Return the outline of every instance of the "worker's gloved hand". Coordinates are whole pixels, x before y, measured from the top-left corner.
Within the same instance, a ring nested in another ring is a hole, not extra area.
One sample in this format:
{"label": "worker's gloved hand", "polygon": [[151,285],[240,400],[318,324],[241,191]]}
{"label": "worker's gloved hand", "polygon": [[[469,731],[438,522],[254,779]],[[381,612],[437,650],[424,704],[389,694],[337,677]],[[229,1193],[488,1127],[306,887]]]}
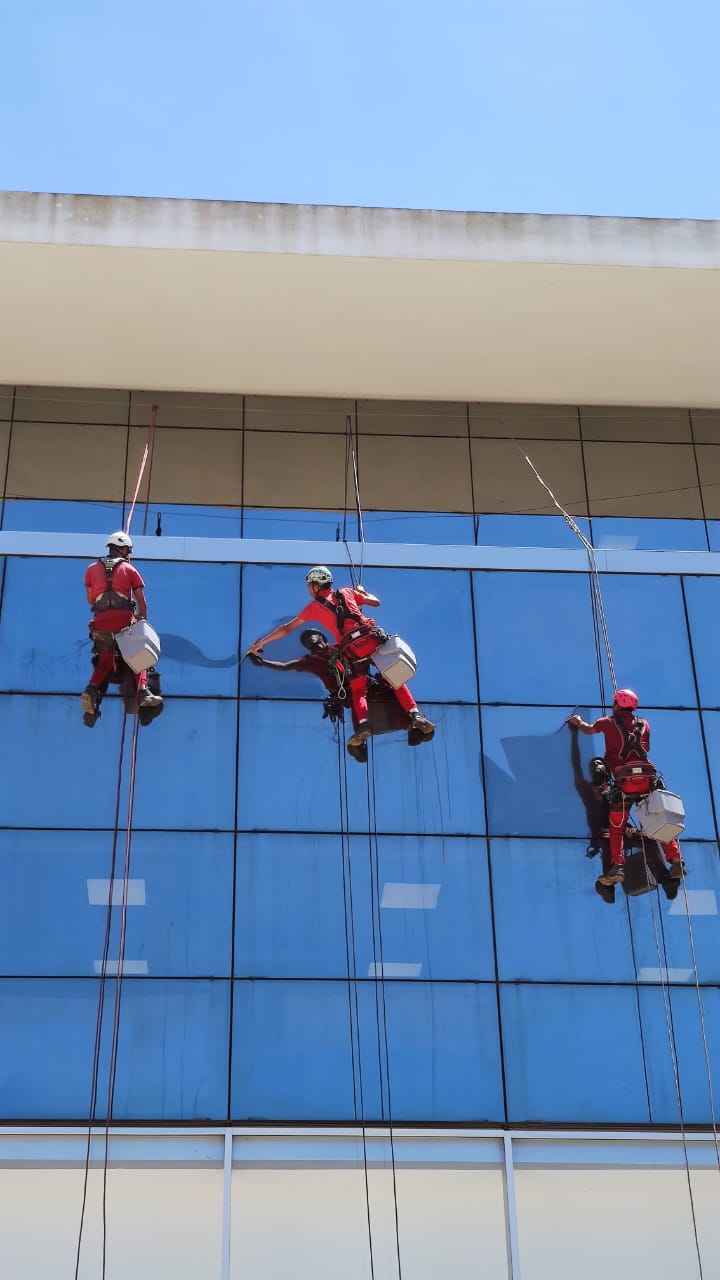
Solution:
{"label": "worker's gloved hand", "polygon": [[572,715],[567,721],[568,726],[573,729],[577,729],[582,723],[582,718],[578,715]]}
{"label": "worker's gloved hand", "polygon": [[258,666],[264,665],[264,661],[261,655],[261,652],[256,652],[251,649],[247,651],[247,656],[253,665]]}

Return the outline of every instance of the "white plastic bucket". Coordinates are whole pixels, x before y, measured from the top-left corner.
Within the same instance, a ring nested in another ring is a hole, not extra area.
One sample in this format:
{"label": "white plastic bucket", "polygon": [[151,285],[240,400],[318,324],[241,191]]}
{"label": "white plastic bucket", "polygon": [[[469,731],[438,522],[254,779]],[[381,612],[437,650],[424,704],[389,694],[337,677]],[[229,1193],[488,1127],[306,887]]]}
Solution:
{"label": "white plastic bucket", "polygon": [[660,789],[651,792],[636,803],[636,810],[642,831],[650,838],[666,843],[678,837],[684,829],[685,810],[681,800],[676,794]]}
{"label": "white plastic bucket", "polygon": [[115,637],[118,648],[124,661],[134,672],[139,673],[156,664],[161,651],[160,639],[153,627],[145,619],[140,619],[117,633]]}
{"label": "white plastic bucket", "polygon": [[409,680],[415,675],[417,668],[417,659],[409,645],[400,637],[392,634],[372,655],[372,661],[385,680],[394,688],[398,688]]}

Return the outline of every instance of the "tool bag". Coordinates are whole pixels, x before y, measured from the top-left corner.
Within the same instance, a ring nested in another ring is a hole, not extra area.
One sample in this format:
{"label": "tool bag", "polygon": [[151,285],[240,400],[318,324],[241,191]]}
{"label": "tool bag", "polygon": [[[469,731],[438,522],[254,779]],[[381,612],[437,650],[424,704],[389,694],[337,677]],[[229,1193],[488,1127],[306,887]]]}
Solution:
{"label": "tool bag", "polygon": [[417,668],[417,659],[409,645],[400,637],[396,635],[390,635],[386,641],[372,653],[371,660],[383,677],[393,688],[397,689],[408,681],[415,675]]}
{"label": "tool bag", "polygon": [[141,619],[116,633],[115,640],[123,660],[132,671],[139,673],[148,669],[157,663],[161,650],[160,639],[153,627],[145,619]]}

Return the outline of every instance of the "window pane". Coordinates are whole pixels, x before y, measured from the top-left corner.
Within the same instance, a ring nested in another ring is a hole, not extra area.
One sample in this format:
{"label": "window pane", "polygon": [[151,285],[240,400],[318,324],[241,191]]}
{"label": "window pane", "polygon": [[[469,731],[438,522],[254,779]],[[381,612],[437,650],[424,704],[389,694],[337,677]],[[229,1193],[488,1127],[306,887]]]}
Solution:
{"label": "window pane", "polygon": [[484,572],[475,574],[475,607],[478,641],[481,698],[485,702],[523,702],[567,705],[569,713],[579,702],[597,700],[599,687],[593,634],[589,578],[579,574],[516,572]]}
{"label": "window pane", "polygon": [[[334,831],[339,828],[338,749],[327,721],[322,722],[316,704],[244,701],[241,710],[239,775],[238,780],[238,828],[242,830]],[[476,708],[428,704],[423,708],[438,727],[433,742],[409,750],[402,735],[385,735],[372,741],[375,766],[378,831],[400,834],[481,834],[484,823],[482,785],[479,773],[479,738]],[[350,820],[353,831],[368,831],[367,781],[364,767],[350,760]]]}
{"label": "window pane", "polygon": [[[703,711],[702,717],[708,754],[710,773],[716,809],[720,808],[720,712],[714,711]],[[686,799],[685,806],[688,815],[687,832],[689,836],[699,835],[695,823],[690,823],[690,808]],[[712,829],[712,824],[706,816],[704,835],[712,838],[715,833]],[[696,785],[701,785],[700,780],[696,780]]]}
{"label": "window pane", "polygon": [[698,843],[685,842],[681,848],[688,870],[688,876],[673,901],[668,901],[663,895],[643,896],[632,907],[633,942],[638,978],[643,983],[657,984],[668,978],[672,983],[694,984],[696,964],[700,982],[720,983],[720,950],[718,946],[718,910],[720,903],[720,861],[716,842]]}
{"label": "window pane", "polygon": [[[0,972],[9,975],[95,975],[102,962],[110,881],[112,831],[49,831],[0,831]],[[230,976],[232,872],[232,836],[134,832],[132,840],[125,957],[130,971],[155,976]],[[125,836],[121,833],[117,846],[109,959],[118,957]],[[20,908],[32,903],[31,914]]]}
{"label": "window pane", "polygon": [[[0,628],[1,679],[5,688],[33,692],[75,692],[84,688],[91,674],[91,651],[87,628],[91,617],[83,585],[86,561],[11,557],[8,562]],[[139,563],[144,578],[150,618],[160,634],[162,647],[160,666],[167,686],[177,688],[185,694],[236,694],[239,615],[239,567],[230,565],[158,562],[147,566]],[[67,601],[70,607],[53,610],[51,627],[42,622],[50,599]]]}
{"label": "window pane", "polygon": [[492,877],[499,974],[504,980],[597,982],[634,981],[635,973],[630,935],[622,891],[617,889],[617,911],[608,911],[593,890],[593,882],[600,872],[599,859],[590,862],[585,856],[585,841],[559,840],[528,841],[492,839],[491,844]]}
{"label": "window pane", "polygon": [[[242,537],[257,539],[289,539],[330,542],[339,541],[342,535],[343,514],[335,511],[303,510],[278,510],[270,508],[256,509],[245,507],[243,511]],[[348,518],[346,524],[348,541],[354,541],[359,536],[354,516]]]}
{"label": "window pane", "polygon": [[[416,699],[432,698],[447,701],[472,701],[476,698],[472,621],[468,575],[462,571],[374,569],[364,574],[366,585],[383,602],[379,608],[366,607],[364,612],[391,633],[400,632],[418,656],[418,672],[411,685]],[[300,612],[309,599],[302,568],[249,566],[243,573],[243,653],[254,639]],[[258,669],[245,661],[242,672],[242,696],[302,697],[301,689],[309,686],[310,678]],[[283,661],[303,653],[299,640],[299,632],[270,647],[266,657]],[[351,579],[346,568],[335,572],[337,585],[349,585]],[[319,695],[320,685],[313,678],[310,687]]]}
{"label": "window pane", "polygon": [[[360,1116],[359,1069],[361,1065],[365,1120],[387,1118],[387,1102],[381,1106],[378,1072],[378,1058],[384,1062],[384,1035],[378,1044],[378,1000],[382,1002],[382,985],[367,981],[357,984],[361,1031],[359,1056],[355,1037],[356,1092],[354,1102],[350,1030],[354,1009],[354,990],[345,983],[273,982],[236,983],[234,1009],[232,1118],[237,1119],[355,1120]],[[491,985],[384,982],[388,1037],[392,1115],[395,1120],[497,1120],[503,1116],[495,993]]]}
{"label": "window pane", "polygon": [[[257,836],[247,835],[238,840],[235,963],[238,977],[345,977],[350,963],[346,943],[344,901],[348,903],[348,930],[351,934],[350,903],[352,899],[356,969],[359,977],[366,977],[375,959],[372,948],[375,888],[371,899],[369,843],[367,837],[353,837],[350,874],[345,866],[345,899],[343,895],[343,859],[339,836]],[[380,837],[378,843],[380,914],[384,962],[414,978],[494,978],[494,971],[484,842],[459,839]]]}
{"label": "window pane", "polygon": [[88,532],[106,536],[123,525],[123,507],[121,503],[105,503],[85,501],[42,500],[24,499],[8,499],[5,503],[2,527],[6,530],[65,532]]}
{"label": "window pane", "polygon": [[717,638],[720,627],[720,579],[713,577],[685,577],[684,582],[695,664],[701,706],[720,708],[720,665],[718,661]]}
{"label": "window pane", "polygon": [[461,545],[474,543],[474,521],[472,515],[441,512],[416,512],[372,511],[363,513],[364,532],[368,542],[379,543],[415,543],[437,545]]}
{"label": "window pane", "polygon": [[[480,514],[477,518],[477,546],[509,546],[577,549],[581,544],[562,516],[522,515]],[[590,534],[589,520],[574,516],[575,521],[589,540]]]}
{"label": "window pane", "polygon": [[[152,502],[148,506],[147,535],[156,535],[159,529],[161,535],[167,536],[239,538],[241,529],[241,508],[237,508]],[[135,510],[134,534],[140,534],[144,525],[145,508],[144,503]]]}
{"label": "window pane", "polygon": [[[484,764],[490,832],[498,835],[569,836],[584,838],[589,829],[588,814],[585,807],[589,760],[602,746],[602,739],[594,740],[571,733],[566,724],[566,713],[555,708],[485,707],[482,712]],[[585,719],[592,713],[580,707]]]}
{"label": "window pane", "polygon": [[521,985],[501,987],[501,1007],[508,1102],[508,1122],[639,1124],[650,1121],[644,1075],[636,994],[631,987],[549,986]]}
{"label": "window pane", "polygon": [[[636,689],[641,699],[641,707],[670,706],[692,707],[697,705],[680,579],[667,576],[627,574],[603,574],[601,581],[604,604],[618,683]],[[606,678],[610,688],[610,677],[606,670]]]}
{"label": "window pane", "polygon": [[699,520],[614,517],[596,517],[592,517],[593,543],[599,549],[680,550],[706,551],[708,547],[704,520]]}
{"label": "window pane", "polygon": [[[123,981],[114,1118],[130,1120],[207,1120],[224,1118],[226,1111],[229,984],[204,981],[166,981],[125,977]],[[65,1119],[81,1123],[88,1115],[99,983],[89,979],[7,979],[0,981],[0,1024],[4,1027],[3,1052],[0,1062],[0,1095],[4,1120]],[[98,1090],[98,1119],[105,1115],[115,982],[111,980],[107,987]]]}
{"label": "window pane", "polygon": [[[102,719],[89,736],[76,697],[0,696],[0,740],[13,746],[0,773],[0,812],[6,825],[22,827],[31,818],[36,827],[102,828],[113,827],[121,713],[119,698],[103,705]],[[235,751],[235,705],[229,701],[173,699],[159,720],[140,730],[134,820],[136,827],[183,829],[232,829]],[[92,785],[77,785],[91,768]],[[43,762],[41,786],[38,762]]]}
{"label": "window pane", "polygon": [[671,1020],[681,1093],[684,1123],[709,1126],[711,1121],[710,1089],[715,1100],[720,1092],[720,992],[717,987],[701,987],[700,992],[708,1059],[710,1066],[710,1084],[698,1000],[697,990],[674,987],[670,989],[642,989],[640,993],[641,1018],[645,1040],[653,1049],[648,1055],[648,1072],[651,1101],[651,1118],[653,1123],[677,1124],[680,1120],[671,1052],[672,1036],[667,1021]]}

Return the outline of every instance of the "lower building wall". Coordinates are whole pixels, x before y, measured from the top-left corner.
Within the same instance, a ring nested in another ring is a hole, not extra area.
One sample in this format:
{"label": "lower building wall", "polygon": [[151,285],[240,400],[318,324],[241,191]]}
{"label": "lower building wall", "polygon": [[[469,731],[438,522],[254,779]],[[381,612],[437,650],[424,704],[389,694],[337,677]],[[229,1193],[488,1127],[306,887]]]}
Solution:
{"label": "lower building wall", "polygon": [[[93,1140],[78,1280],[159,1280],[368,1280],[514,1280],[689,1280],[720,1275],[720,1219],[717,1213],[720,1167],[712,1134],[694,1134],[683,1143],[679,1135],[518,1135],[416,1131],[394,1135],[356,1132],[167,1133],[137,1131],[112,1134],[105,1178],[102,1135]],[[83,1199],[85,1135],[75,1132],[6,1131],[0,1135],[0,1272],[4,1276],[29,1280],[74,1274]]]}

